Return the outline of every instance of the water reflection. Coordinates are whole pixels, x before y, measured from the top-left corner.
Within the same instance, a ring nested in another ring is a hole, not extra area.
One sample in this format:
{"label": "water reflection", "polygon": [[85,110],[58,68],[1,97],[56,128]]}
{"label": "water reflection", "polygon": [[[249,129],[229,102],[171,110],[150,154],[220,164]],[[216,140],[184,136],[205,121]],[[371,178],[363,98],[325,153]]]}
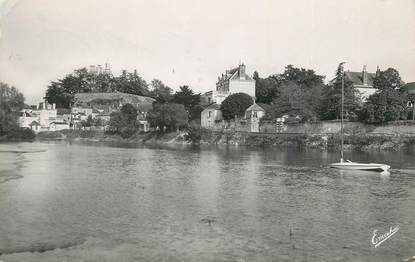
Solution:
{"label": "water reflection", "polygon": [[[138,145],[104,144],[50,143],[40,145],[47,151],[28,154],[16,161],[22,166],[17,172],[23,178],[0,184],[0,236],[0,251],[29,250],[39,246],[68,246],[64,243],[79,243],[70,248],[41,253],[22,253],[17,261],[58,261],[68,257],[79,257],[90,262],[107,259],[103,254],[110,254],[119,260],[156,260],[199,261],[225,260],[266,261],[274,259],[281,261],[301,261],[364,260],[393,261],[409,256],[414,248],[415,228],[413,224],[415,205],[415,165],[412,161],[414,155],[353,152],[353,161],[388,162],[393,167],[389,173],[328,169],[326,164],[338,160],[338,152],[325,152],[317,150],[301,150],[295,147],[284,149],[272,148],[264,149],[223,147],[219,148],[151,148]],[[388,243],[388,249],[373,249],[370,242],[372,230],[386,228],[393,224],[402,228]],[[0,256],[3,261],[16,260],[15,254]],[[12,169],[1,166],[0,172],[9,173]],[[16,153],[8,152],[7,160]],[[18,150],[25,150],[24,143]]]}

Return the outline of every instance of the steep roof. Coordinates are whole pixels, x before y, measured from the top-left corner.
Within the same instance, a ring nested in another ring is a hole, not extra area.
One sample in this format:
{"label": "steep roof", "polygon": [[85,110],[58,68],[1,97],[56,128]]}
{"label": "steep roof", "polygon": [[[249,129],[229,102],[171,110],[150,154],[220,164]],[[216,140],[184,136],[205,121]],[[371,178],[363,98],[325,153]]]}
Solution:
{"label": "steep roof", "polygon": [[245,69],[245,65],[242,64],[237,67],[231,69],[226,71],[224,75],[224,79],[220,79],[220,81],[234,79],[241,79],[241,71],[239,70],[242,66],[243,67],[243,71],[242,76],[245,80],[254,80],[246,73]]}
{"label": "steep roof", "polygon": [[407,83],[401,87],[401,89],[406,91],[411,94],[415,94],[415,82],[409,82],[411,83]]}
{"label": "steep roof", "polygon": [[[362,72],[357,72],[347,71],[346,70],[345,75],[349,81],[350,80],[354,85],[363,85],[363,81]],[[375,73],[367,73],[367,86],[369,86],[373,87],[373,81],[376,75]]]}
{"label": "steep roof", "polygon": [[255,102],[254,104],[247,108],[246,111],[264,111],[265,113],[265,110],[257,104]]}

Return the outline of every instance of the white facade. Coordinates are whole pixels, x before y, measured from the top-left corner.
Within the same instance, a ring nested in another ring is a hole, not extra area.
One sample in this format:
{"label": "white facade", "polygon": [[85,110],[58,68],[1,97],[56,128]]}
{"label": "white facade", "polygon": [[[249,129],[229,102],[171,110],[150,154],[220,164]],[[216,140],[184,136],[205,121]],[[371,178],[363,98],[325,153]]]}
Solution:
{"label": "white facade", "polygon": [[29,128],[35,131],[35,132],[46,131],[50,130],[51,123],[57,120],[57,112],[55,104],[49,104],[46,102],[42,102],[37,105],[36,109],[24,109],[21,111],[21,115],[18,120],[19,127],[25,128]]}
{"label": "white facade", "polygon": [[224,74],[220,75],[216,84],[216,89],[211,91],[207,92],[201,96],[201,104],[208,105],[214,103],[220,105],[229,95],[237,93],[244,93],[250,95],[255,101],[255,80],[246,73],[244,64],[242,64],[237,67],[230,70],[226,70]]}
{"label": "white facade", "polygon": [[230,80],[229,83],[229,96],[230,94],[239,93],[245,93],[249,95],[254,98],[255,96],[255,80],[244,80],[237,79],[233,80]]}

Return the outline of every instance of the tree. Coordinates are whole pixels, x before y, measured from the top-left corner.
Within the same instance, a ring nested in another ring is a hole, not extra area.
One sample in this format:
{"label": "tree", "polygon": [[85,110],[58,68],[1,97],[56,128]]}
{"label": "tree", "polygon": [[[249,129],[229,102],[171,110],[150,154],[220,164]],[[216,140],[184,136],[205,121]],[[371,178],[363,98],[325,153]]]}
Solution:
{"label": "tree", "polygon": [[267,118],[272,119],[286,115],[294,117],[300,116],[302,121],[315,120],[318,118],[319,97],[321,94],[318,88],[314,87],[311,89],[305,89],[295,82],[290,81],[282,83],[279,89],[279,94],[275,97],[270,105],[267,110]]}
{"label": "tree", "polygon": [[406,107],[407,100],[404,95],[397,90],[390,88],[386,88],[370,96],[367,101],[364,105],[362,110],[359,116],[359,120],[368,123],[384,123],[389,121],[404,120],[407,118],[408,114]]}
{"label": "tree", "polygon": [[17,120],[19,116],[20,110],[22,110],[24,106],[24,98],[23,94],[18,91],[15,87],[11,87],[4,83],[0,82],[0,135],[3,135],[17,128]]}
{"label": "tree", "polygon": [[175,103],[184,105],[185,109],[188,110],[196,105],[200,103],[200,94],[194,94],[193,90],[189,87],[189,86],[185,85],[180,87],[180,91],[178,91],[174,94],[173,99],[172,101]]}
{"label": "tree", "polygon": [[256,92],[256,102],[259,103],[271,103],[274,97],[278,96],[278,89],[281,83],[281,78],[277,75],[273,75],[275,76],[270,76],[264,79],[258,77],[257,75],[255,84],[256,88],[255,90]]}
{"label": "tree", "polygon": [[185,108],[182,104],[168,103],[163,104],[157,104],[153,105],[153,110],[149,113],[147,117],[149,122],[152,126],[161,128],[165,127],[170,131],[186,126],[188,122],[188,114],[185,109]]}
{"label": "tree", "polygon": [[324,76],[320,75],[317,75],[314,70],[302,68],[297,68],[292,65],[287,65],[284,72],[282,76],[285,81],[289,81],[294,82],[300,85],[301,86],[310,88],[321,85],[320,86],[324,85]]}
{"label": "tree", "polygon": [[229,96],[221,103],[221,107],[220,108],[222,112],[224,120],[229,120],[234,118],[237,117],[241,117],[245,114],[245,110],[254,103],[252,97],[244,93],[236,93]]}
{"label": "tree", "polygon": [[124,69],[121,75],[122,76],[117,77],[115,81],[116,89],[117,91],[132,94],[144,96],[149,96],[150,94],[147,84],[145,80],[139,76],[136,70],[135,69],[133,73],[129,73],[125,70]]}
{"label": "tree", "polygon": [[114,77],[110,74],[103,72],[91,72],[84,68],[80,68],[67,75],[63,79],[59,79],[56,81],[52,81],[47,88],[45,98],[50,103],[56,103],[57,106],[61,108],[69,108],[74,101],[74,95],[78,93],[105,92],[111,92],[118,91],[137,95],[148,96],[150,95],[146,82],[138,75],[135,69],[133,73],[129,73],[125,69],[119,77]]}
{"label": "tree", "polygon": [[200,123],[201,113],[204,109],[204,107],[202,105],[198,104],[189,109],[189,120],[199,121]]}
{"label": "tree", "polygon": [[401,78],[399,73],[396,69],[392,68],[388,68],[387,70],[383,71],[379,71],[373,81],[374,87],[375,88],[382,90],[387,89],[398,89],[401,85]]}
{"label": "tree", "polygon": [[136,109],[130,104],[126,104],[124,105],[123,105],[120,111],[111,113],[109,125],[114,129],[116,130],[118,134],[120,134],[122,138],[127,138],[134,134],[137,130],[136,120],[138,114]]}
{"label": "tree", "polygon": [[151,93],[151,97],[153,97],[159,103],[166,103],[172,100],[172,96],[173,90],[169,87],[165,85],[162,81],[157,79],[153,79],[151,82],[152,89],[150,93]]}
{"label": "tree", "polygon": [[[336,77],[333,84],[326,87],[323,91],[323,95],[320,108],[320,118],[324,120],[332,120],[341,118],[341,107],[342,85],[342,79],[344,76],[343,66],[340,64],[337,69],[336,73]],[[352,82],[348,79],[344,78],[344,117],[348,119],[353,119],[357,118],[357,114],[360,109],[360,99],[357,91],[353,86]]]}
{"label": "tree", "polygon": [[[266,78],[260,78],[258,72],[254,72],[254,78],[256,82],[256,103],[265,103],[269,104],[276,98],[281,95],[281,88],[283,88],[291,83],[293,83],[299,86],[301,90],[301,93],[308,93],[311,95],[313,94],[307,91],[311,90],[320,94],[324,86],[324,76],[317,75],[314,70],[294,67],[293,65],[287,65],[284,72],[281,74],[275,74],[270,76]],[[314,98],[320,98],[315,96],[311,96]],[[314,104],[316,103],[312,101],[308,101]]]}

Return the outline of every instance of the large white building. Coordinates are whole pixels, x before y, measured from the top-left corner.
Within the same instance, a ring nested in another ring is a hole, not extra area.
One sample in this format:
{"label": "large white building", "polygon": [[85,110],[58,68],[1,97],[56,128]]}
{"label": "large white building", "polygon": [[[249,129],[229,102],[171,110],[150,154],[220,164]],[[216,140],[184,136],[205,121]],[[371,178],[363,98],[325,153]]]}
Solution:
{"label": "large white building", "polygon": [[201,104],[208,105],[214,103],[219,105],[230,95],[236,93],[245,93],[249,95],[254,99],[255,97],[255,80],[250,76],[246,72],[246,68],[244,64],[240,64],[239,66],[230,70],[226,70],[225,73],[221,74],[218,79],[215,90],[210,91],[205,93],[201,96]]}

